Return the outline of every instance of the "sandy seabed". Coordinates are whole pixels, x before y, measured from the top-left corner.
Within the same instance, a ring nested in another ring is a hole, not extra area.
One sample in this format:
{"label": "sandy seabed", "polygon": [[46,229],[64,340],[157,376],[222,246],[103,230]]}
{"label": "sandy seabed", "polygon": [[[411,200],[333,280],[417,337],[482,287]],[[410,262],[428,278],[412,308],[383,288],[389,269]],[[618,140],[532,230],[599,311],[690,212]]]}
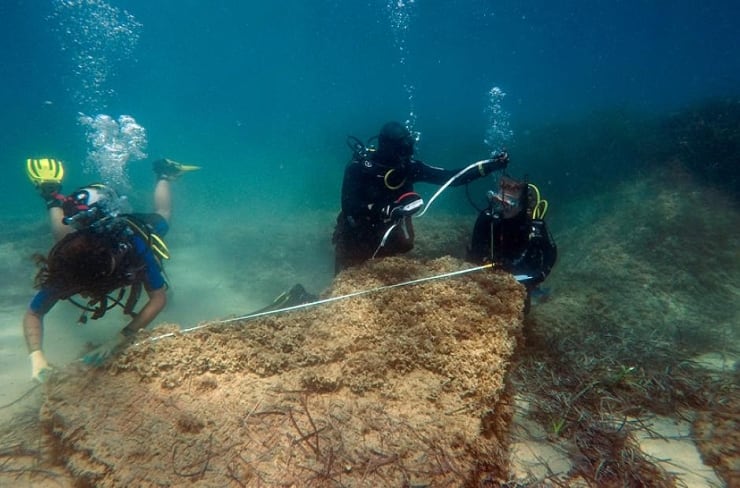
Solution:
{"label": "sandy seabed", "polygon": [[[93,328],[72,326],[79,312],[62,306],[51,314],[47,330],[50,357],[59,367],[54,380],[14,403],[31,385],[19,326],[32,269],[19,258],[30,249],[44,250],[41,228],[24,228],[3,240],[0,264],[15,285],[3,289],[3,374],[6,380],[3,436],[0,486],[574,486],[647,486],[604,479],[602,484],[587,480],[583,465],[601,466],[577,450],[564,412],[564,425],[543,423],[536,413],[537,400],[525,384],[509,378],[528,359],[522,345],[546,339],[569,354],[581,353],[596,365],[608,358],[610,367],[635,372],[634,383],[660,368],[666,350],[710,377],[736,378],[740,280],[737,235],[725,231],[740,226],[740,215],[732,202],[674,167],[664,172],[622,185],[595,199],[552,210],[551,225],[560,249],[560,260],[545,285],[550,290],[524,323],[521,316],[522,290],[509,276],[486,272],[380,292],[288,314],[251,321],[209,325],[198,331],[148,343],[147,337],[256,310],[297,280],[326,298],[469,266],[445,254],[461,257],[474,216],[419,218],[417,249],[406,258],[383,260],[331,279],[331,214],[304,217],[305,239],[295,239],[296,221],[272,227],[282,245],[251,248],[244,243],[259,242],[264,227],[231,228],[215,249],[205,233],[175,232],[171,246],[179,250],[170,266],[174,297],[160,323],[103,369],[89,370],[74,362],[88,342],[99,343],[121,326],[115,313]],[[737,436],[738,400],[736,381],[698,406],[667,394],[673,408],[635,404],[629,423],[637,426],[630,442],[668,476],[656,486],[736,487],[740,453]],[[555,394],[564,380],[551,378]]]}

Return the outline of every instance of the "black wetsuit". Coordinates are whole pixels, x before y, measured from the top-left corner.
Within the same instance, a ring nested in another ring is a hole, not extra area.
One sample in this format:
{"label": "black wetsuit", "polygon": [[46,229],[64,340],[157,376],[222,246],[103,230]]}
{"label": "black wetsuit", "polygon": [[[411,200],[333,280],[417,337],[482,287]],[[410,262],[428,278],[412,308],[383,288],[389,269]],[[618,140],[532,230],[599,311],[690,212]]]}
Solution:
{"label": "black wetsuit", "polygon": [[522,281],[528,291],[532,290],[546,278],[555,263],[557,256],[557,247],[544,221],[539,219],[531,219],[525,211],[510,219],[505,219],[488,208],[479,214],[474,227],[471,245],[467,256],[469,261],[479,264],[493,262],[499,267],[513,274],[530,276],[531,278]]}
{"label": "black wetsuit", "polygon": [[[396,200],[403,195],[414,191],[414,182],[424,182],[442,185],[462,170],[448,170],[427,165],[420,161],[412,159],[407,163],[397,168],[374,161],[373,155],[367,159],[353,159],[347,166],[345,170],[341,197],[342,209],[338,217],[333,240],[336,248],[335,261],[335,273],[347,267],[357,265],[371,258],[376,251],[385,233],[393,223],[384,211],[388,206],[393,207]],[[378,250],[377,256],[388,256],[407,252],[414,247],[414,233],[410,217],[405,217],[404,222],[393,230],[384,246]],[[482,176],[476,167],[471,169],[452,183],[453,186],[465,184]]]}

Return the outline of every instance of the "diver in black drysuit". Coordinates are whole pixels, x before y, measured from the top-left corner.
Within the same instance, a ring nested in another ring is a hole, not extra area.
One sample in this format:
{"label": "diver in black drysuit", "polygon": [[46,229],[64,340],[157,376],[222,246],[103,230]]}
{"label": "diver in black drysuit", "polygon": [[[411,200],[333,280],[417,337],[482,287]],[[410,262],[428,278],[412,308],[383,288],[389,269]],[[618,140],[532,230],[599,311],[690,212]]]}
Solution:
{"label": "diver in black drysuit", "polygon": [[473,229],[471,243],[467,253],[467,260],[476,264],[494,263],[496,267],[521,277],[520,282],[527,288],[527,301],[525,305],[525,312],[529,307],[531,294],[549,274],[557,259],[557,246],[543,218],[534,218],[530,201],[530,185],[502,176],[500,182],[500,190],[489,192],[490,206],[480,212]]}
{"label": "diver in black drysuit", "polygon": [[[341,211],[338,216],[333,238],[335,246],[335,274],[348,267],[358,265],[373,257],[389,256],[409,252],[414,246],[414,234],[411,218],[412,212],[406,211],[409,202],[420,198],[414,191],[414,183],[421,182],[442,185],[462,170],[449,170],[430,166],[413,158],[415,140],[407,128],[396,122],[389,122],[382,127],[378,137],[378,150],[356,151],[352,159],[345,169],[341,195]],[[508,157],[503,153],[493,159],[483,161],[455,180],[451,186],[459,186],[507,167]],[[384,245],[379,247],[386,232],[393,224],[399,224],[389,235]]]}

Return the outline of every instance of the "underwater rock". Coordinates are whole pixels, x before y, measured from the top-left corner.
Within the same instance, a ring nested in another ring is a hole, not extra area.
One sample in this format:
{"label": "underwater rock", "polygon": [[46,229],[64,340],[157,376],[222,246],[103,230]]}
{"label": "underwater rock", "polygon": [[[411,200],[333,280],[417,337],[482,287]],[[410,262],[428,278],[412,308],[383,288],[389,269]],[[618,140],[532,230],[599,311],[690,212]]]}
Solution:
{"label": "underwater rock", "polygon": [[736,395],[729,403],[713,410],[699,413],[692,426],[695,439],[706,464],[714,468],[724,481],[728,487],[740,486],[740,433],[738,429],[740,422],[740,401]]}
{"label": "underwater rock", "polygon": [[[174,486],[197,481],[198,486],[303,486],[331,484],[357,486],[473,486],[507,479],[511,395],[506,374],[522,328],[523,288],[508,274],[482,271],[461,276],[384,290],[289,313],[238,323],[214,324],[193,332],[130,346],[102,371],[74,366],[53,378],[42,411],[42,421],[57,457],[83,486]],[[466,268],[466,263],[448,257],[424,263],[405,258],[387,258],[339,274],[325,298]]]}

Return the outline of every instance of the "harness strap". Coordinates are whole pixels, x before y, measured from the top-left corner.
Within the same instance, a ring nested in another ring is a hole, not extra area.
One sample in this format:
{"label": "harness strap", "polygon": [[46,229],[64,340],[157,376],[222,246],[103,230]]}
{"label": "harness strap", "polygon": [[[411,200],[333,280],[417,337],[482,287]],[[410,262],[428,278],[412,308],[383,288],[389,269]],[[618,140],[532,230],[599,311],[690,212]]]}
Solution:
{"label": "harness strap", "polygon": [[96,320],[102,317],[108,309],[107,307],[108,303],[108,297],[109,296],[105,295],[98,301],[98,305],[93,314],[91,318],[94,320]]}
{"label": "harness strap", "polygon": [[165,260],[170,258],[169,250],[163,239],[157,234],[150,230],[147,225],[142,225],[129,216],[125,216],[125,220],[132,229],[135,232],[145,239],[148,245],[158,260],[165,259]]}
{"label": "harness strap", "polygon": [[127,300],[123,308],[123,313],[132,317],[136,315],[134,308],[139,299],[140,295],[141,295],[142,285],[140,281],[136,281],[130,285],[129,295]]}
{"label": "harness strap", "polygon": [[[118,288],[118,296],[116,297],[110,295],[106,295],[98,301],[85,304],[79,302],[72,297],[66,299],[71,303],[79,308],[83,311],[79,321],[81,323],[85,323],[87,319],[86,313],[93,312],[92,319],[96,320],[104,316],[107,311],[117,306],[123,307],[123,313],[134,317],[136,314],[133,310],[140,297],[143,286],[140,282],[135,282],[129,285]],[[125,304],[122,301],[128,287],[129,294]]]}

